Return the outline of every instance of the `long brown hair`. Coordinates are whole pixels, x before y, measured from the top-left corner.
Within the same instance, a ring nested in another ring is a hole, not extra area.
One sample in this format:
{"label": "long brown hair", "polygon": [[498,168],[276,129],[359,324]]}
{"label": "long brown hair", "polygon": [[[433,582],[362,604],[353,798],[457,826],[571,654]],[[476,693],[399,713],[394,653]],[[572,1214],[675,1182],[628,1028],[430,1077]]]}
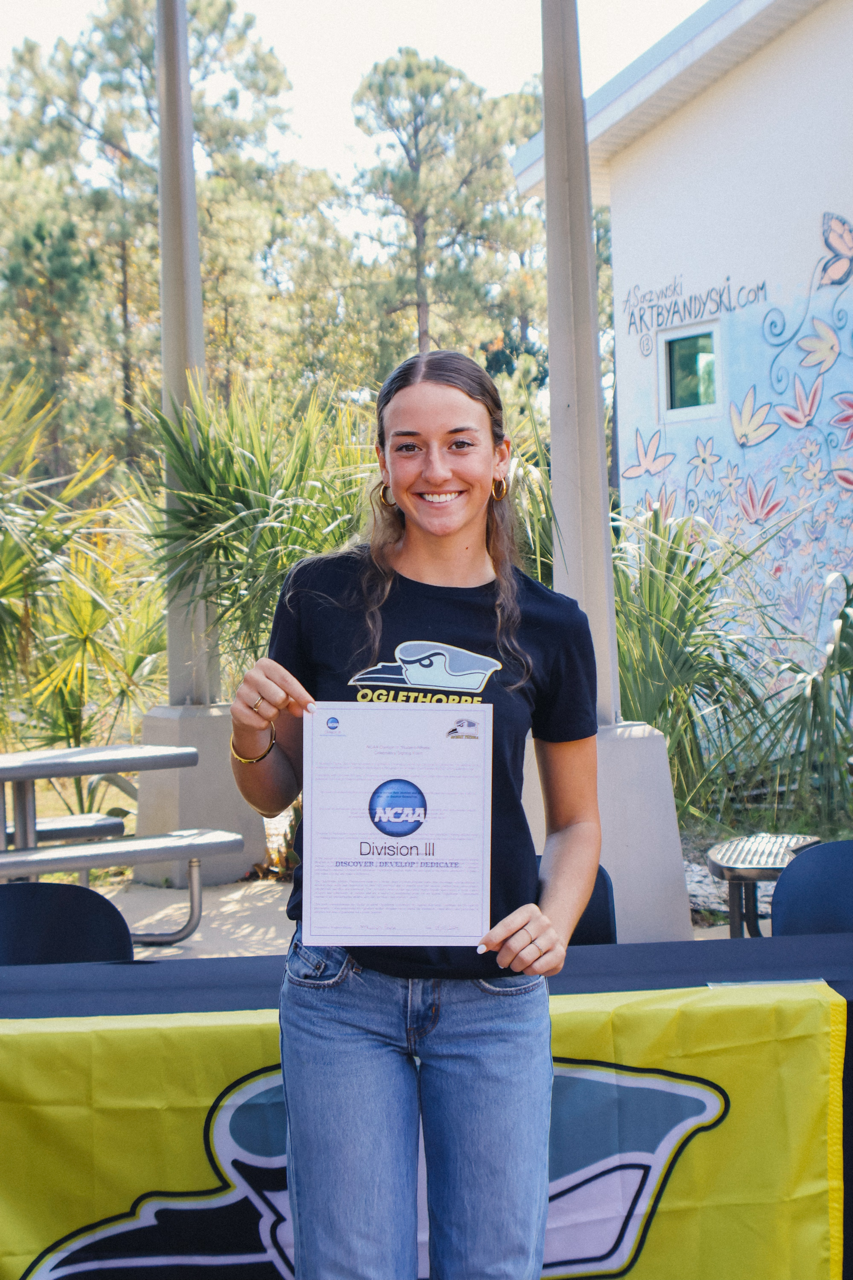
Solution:
{"label": "long brown hair", "polygon": [[[441,350],[416,355],[403,362],[386,379],[377,398],[377,443],[384,453],[386,444],[385,411],[395,395],[405,388],[424,381],[455,388],[484,406],[489,416],[494,446],[498,447],[505,439],[502,401],[495,383],[475,361],[462,353]],[[512,687],[516,688],[530,676],[530,659],[517,643],[516,635],[520,619],[517,584],[514,569],[519,562],[516,544],[514,512],[511,502],[489,498],[486,527],[486,548],[496,573],[497,646],[501,656],[519,670],[519,677]],[[405,516],[396,505],[388,506],[379,498],[383,487],[379,481],[370,494],[373,516],[368,555],[364,556],[361,581],[371,665],[378,660],[382,627],[381,610],[393,585],[394,573],[389,562],[389,550],[402,539],[405,527]]]}

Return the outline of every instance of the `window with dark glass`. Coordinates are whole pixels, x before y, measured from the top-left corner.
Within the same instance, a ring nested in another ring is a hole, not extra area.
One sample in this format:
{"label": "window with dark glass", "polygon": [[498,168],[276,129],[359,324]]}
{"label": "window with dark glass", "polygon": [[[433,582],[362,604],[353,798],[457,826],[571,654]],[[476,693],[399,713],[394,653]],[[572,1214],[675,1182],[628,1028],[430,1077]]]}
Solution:
{"label": "window with dark glass", "polygon": [[714,404],[716,400],[715,381],[715,362],[713,336],[710,332],[666,341],[669,409],[674,410]]}

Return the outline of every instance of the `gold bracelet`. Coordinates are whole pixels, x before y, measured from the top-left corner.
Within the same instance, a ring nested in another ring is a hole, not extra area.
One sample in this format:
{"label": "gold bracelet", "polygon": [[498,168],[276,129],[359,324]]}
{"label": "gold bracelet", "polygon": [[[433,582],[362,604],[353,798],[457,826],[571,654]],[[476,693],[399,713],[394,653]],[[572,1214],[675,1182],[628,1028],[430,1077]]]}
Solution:
{"label": "gold bracelet", "polygon": [[244,758],[238,755],[235,750],[233,744],[233,732],[230,738],[230,750],[232,755],[239,763],[248,765],[257,763],[263,760],[272,750],[276,742],[275,727],[271,722],[270,727],[270,740],[269,744],[265,750],[260,756],[253,758]]}

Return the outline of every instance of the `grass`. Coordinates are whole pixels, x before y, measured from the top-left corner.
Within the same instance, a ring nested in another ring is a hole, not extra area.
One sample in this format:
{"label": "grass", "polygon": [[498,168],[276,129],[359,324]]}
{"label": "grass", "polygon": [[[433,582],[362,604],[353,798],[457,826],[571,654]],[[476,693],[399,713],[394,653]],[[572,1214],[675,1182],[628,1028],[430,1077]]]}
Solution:
{"label": "grass", "polygon": [[691,908],[691,921],[694,927],[703,928],[712,928],[729,924],[729,916],[728,912],[709,910],[703,910]]}

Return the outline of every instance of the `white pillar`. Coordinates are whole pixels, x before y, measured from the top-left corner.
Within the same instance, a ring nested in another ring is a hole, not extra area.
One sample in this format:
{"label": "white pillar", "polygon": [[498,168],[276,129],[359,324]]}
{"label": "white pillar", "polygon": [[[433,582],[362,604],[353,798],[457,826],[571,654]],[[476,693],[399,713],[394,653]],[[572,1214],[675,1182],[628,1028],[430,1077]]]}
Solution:
{"label": "white pillar", "polygon": [[607,477],[599,350],[597,288],[591,215],[591,200],[575,0],[542,0],[544,127],[547,251],[552,490],[559,537],[555,536],[554,587],[580,601],[589,618],[598,664],[598,716],[600,725],[615,724],[619,718],[619,692]]}
{"label": "white pillar", "polygon": [[[262,820],[238,794],[230,768],[228,740],[231,725],[227,706],[220,703],[219,650],[203,604],[189,605],[185,595],[169,602],[167,629],[170,706],[150,710],[143,720],[143,743],[196,746],[200,755],[196,769],[143,773],[140,778],[137,830],[141,836],[194,827],[214,827],[242,833],[244,853],[206,861],[201,865],[204,884],[235,880],[264,858],[266,843]],[[186,5],[184,0],[157,0],[157,74],[160,120],[159,197],[161,332],[164,413],[189,401],[189,378],[203,381],[205,361],[202,296],[194,167]],[[152,883],[186,884],[186,867],[180,863],[146,864],[134,870],[134,877]],[[167,472],[167,488],[174,488],[174,478]]]}
{"label": "white pillar", "polygon": [[157,80],[160,117],[159,132],[159,199],[161,274],[160,286],[162,314],[163,410],[169,413],[172,397],[181,405],[188,400],[187,369],[203,377],[205,357],[197,210],[193,156],[193,128],[190,91],[187,24],[185,0],[157,0]]}
{"label": "white pillar", "polygon": [[[203,381],[205,365],[204,332],[193,149],[193,128],[190,89],[187,25],[185,0],[157,0],[157,75],[159,110],[159,199],[161,332],[163,412],[171,416],[174,405],[182,406],[189,401],[189,378]],[[209,639],[205,606],[198,604],[190,607],[183,597],[169,602],[168,619],[169,704],[174,705],[215,703],[219,696],[219,662],[215,642]],[[173,478],[167,473],[167,488],[173,488]]]}
{"label": "white pillar", "polygon": [[[600,374],[597,298],[585,116],[581,80],[576,0],[542,0],[543,73],[552,487],[556,522],[554,588],[576,598],[589,617],[598,670],[599,798],[602,815],[602,862],[613,878],[618,937],[624,942],[691,938],[689,907],[671,781],[663,736],[650,726],[620,723],[618,665],[606,459]],[[544,840],[544,821],[538,789],[525,787],[525,806],[537,846]]]}

